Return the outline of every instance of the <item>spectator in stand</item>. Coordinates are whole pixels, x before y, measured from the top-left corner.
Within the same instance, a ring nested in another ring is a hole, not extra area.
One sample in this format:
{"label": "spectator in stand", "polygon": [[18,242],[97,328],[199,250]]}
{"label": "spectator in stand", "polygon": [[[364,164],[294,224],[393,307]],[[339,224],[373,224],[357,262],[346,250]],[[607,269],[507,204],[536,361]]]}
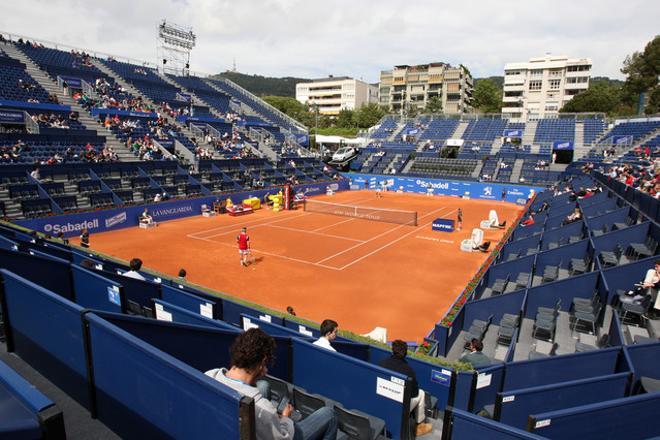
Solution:
{"label": "spectator in stand", "polygon": [[185,269],[181,268],[178,273],[178,279],[176,279],[180,282],[185,282],[186,280],[187,272]]}
{"label": "spectator in stand", "polygon": [[292,404],[287,404],[279,415],[276,407],[270,400],[270,389],[257,379],[267,375],[269,365],[274,361],[276,346],[275,340],[260,329],[252,328],[238,335],[230,348],[231,360],[230,369],[218,368],[204,372],[209,376],[244,395],[253,399],[255,411],[256,440],[335,440],[337,436],[337,421],[333,410],[328,407],[323,407],[315,411],[304,419],[296,423],[290,418],[294,410]]}
{"label": "spectator in stand", "polygon": [[134,258],[130,260],[129,266],[131,270],[123,273],[123,276],[144,281],[146,280],[144,276],[139,273],[143,263],[141,259],[137,258]]}
{"label": "spectator in stand", "polygon": [[530,211],[529,215],[526,220],[525,220],[521,222],[521,226],[526,227],[526,226],[530,226],[535,224],[534,213]]}
{"label": "spectator in stand", "polygon": [[84,228],[80,236],[80,246],[84,248],[89,248],[90,246],[89,236],[90,236],[89,232],[87,228]]}
{"label": "spectator in stand", "polygon": [[335,340],[337,336],[338,328],[338,324],[335,320],[326,319],[321,323],[320,329],[321,337],[314,342],[313,344],[332,351],[337,351],[331,346],[331,341]]}
{"label": "spectator in stand", "polygon": [[288,314],[292,316],[296,316],[296,312],[294,310],[292,306],[287,306],[286,310]]}
{"label": "spectator in stand", "polygon": [[58,232],[56,236],[57,239],[61,240],[64,245],[68,246],[69,244],[69,240],[65,237],[63,232]]}
{"label": "spectator in stand", "polygon": [[41,177],[40,176],[40,172],[39,167],[35,167],[35,168],[30,174],[30,176],[34,179],[39,182]]}
{"label": "spectator in stand", "polygon": [[564,225],[572,223],[578,221],[582,218],[582,214],[579,208],[577,207],[576,207],[573,212],[566,217],[563,221]]}
{"label": "spectator in stand", "polygon": [[483,344],[479,339],[473,338],[470,343],[468,348],[469,352],[461,357],[459,360],[470,364],[476,369],[490,365],[492,362],[490,358],[482,353],[483,348]]}
{"label": "spectator in stand", "polygon": [[425,392],[419,388],[415,372],[408,364],[405,359],[407,354],[408,348],[407,344],[401,340],[394,340],[392,343],[392,356],[384,359],[379,362],[380,367],[400,373],[411,379],[411,390],[410,410],[415,413],[416,425],[416,436],[422,436],[431,432],[433,428],[430,423],[425,423],[426,418],[425,409]]}

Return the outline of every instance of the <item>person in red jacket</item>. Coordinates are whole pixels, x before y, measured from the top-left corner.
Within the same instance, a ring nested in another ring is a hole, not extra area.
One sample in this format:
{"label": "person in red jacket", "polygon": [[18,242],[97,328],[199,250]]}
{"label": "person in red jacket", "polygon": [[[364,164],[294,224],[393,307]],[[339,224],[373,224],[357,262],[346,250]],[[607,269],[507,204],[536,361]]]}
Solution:
{"label": "person in red jacket", "polygon": [[237,236],[237,240],[238,248],[241,259],[241,265],[248,266],[248,260],[250,252],[250,248],[249,237],[247,234],[247,228],[243,227],[240,234]]}
{"label": "person in red jacket", "polygon": [[524,226],[530,226],[535,224],[534,215],[531,211],[527,219],[521,222],[521,225]]}

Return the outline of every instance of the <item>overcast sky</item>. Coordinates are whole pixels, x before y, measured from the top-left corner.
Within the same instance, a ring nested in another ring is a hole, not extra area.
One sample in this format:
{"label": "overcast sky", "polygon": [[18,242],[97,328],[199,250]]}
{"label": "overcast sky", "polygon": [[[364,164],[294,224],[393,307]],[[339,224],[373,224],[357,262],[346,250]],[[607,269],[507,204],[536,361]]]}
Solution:
{"label": "overcast sky", "polygon": [[659,30],[660,0],[603,0],[503,1],[347,0],[116,0],[105,2],[82,0],[4,0],[0,5],[0,30],[155,63],[157,55],[157,26],[161,19],[192,27],[197,36],[197,46],[192,53],[191,70],[207,73],[216,73],[230,69],[234,58],[240,72],[270,76],[322,77],[330,74],[351,76],[377,83],[380,71],[399,64],[420,64],[437,61],[466,65],[475,77],[503,75],[503,64],[549,53],[592,58],[594,76],[623,77],[619,70],[626,55],[643,49]]}

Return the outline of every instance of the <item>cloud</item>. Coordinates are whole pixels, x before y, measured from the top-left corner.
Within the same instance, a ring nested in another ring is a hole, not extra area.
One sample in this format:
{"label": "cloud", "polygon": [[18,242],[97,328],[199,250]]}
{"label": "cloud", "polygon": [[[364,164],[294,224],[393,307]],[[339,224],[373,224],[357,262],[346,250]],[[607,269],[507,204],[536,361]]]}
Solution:
{"label": "cloud", "polygon": [[411,64],[441,61],[466,65],[476,77],[502,74],[506,62],[522,61],[548,52],[576,57],[590,57],[593,62],[593,74],[621,78],[620,67],[627,54],[641,50],[656,34],[660,3],[648,0],[633,0],[624,4],[613,0],[554,1],[536,2],[512,0],[498,2],[469,0],[458,2],[419,1],[293,0],[254,0],[243,2],[220,0],[116,0],[107,5],[79,0],[24,0],[20,2],[4,2],[0,8],[0,27],[3,31],[140,60],[155,62],[157,57],[156,28],[162,18],[184,25],[192,26],[198,38],[192,54],[191,67],[195,71],[217,73],[230,68],[235,57],[239,71],[272,76],[318,77],[330,74],[352,76],[373,82],[378,81],[380,71],[399,64]]}

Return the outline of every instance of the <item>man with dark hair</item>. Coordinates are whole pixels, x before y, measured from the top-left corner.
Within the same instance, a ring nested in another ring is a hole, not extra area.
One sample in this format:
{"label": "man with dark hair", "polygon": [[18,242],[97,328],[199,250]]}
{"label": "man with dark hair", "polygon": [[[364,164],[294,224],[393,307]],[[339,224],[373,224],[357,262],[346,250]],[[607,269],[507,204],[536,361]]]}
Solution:
{"label": "man with dark hair", "polygon": [[474,337],[471,341],[469,348],[470,352],[464,355],[459,360],[463,362],[469,363],[475,368],[487,366],[491,364],[492,362],[490,358],[482,353],[483,347],[483,343],[479,340]]}
{"label": "man with dark hair", "polygon": [[133,258],[129,264],[131,270],[124,273],[123,276],[145,281],[145,278],[139,272],[141,268],[142,264],[142,260],[138,258]]}
{"label": "man with dark hair", "polygon": [[399,340],[392,341],[392,356],[388,358],[384,359],[379,362],[379,366],[408,376],[412,382],[412,388],[410,406],[411,412],[415,410],[417,424],[416,435],[421,436],[432,432],[432,425],[429,423],[425,423],[425,392],[419,388],[416,378],[416,373],[408,364],[405,359],[407,354],[408,347],[405,341]]}
{"label": "man with dark hair", "polygon": [[332,351],[336,351],[329,342],[333,341],[336,338],[338,330],[338,324],[335,320],[326,319],[321,323],[320,329],[321,337],[313,343],[316,345]]}
{"label": "man with dark hair", "polygon": [[254,400],[255,412],[256,440],[272,439],[279,440],[309,440],[314,439],[335,440],[337,433],[337,421],[333,410],[327,406],[317,410],[300,422],[294,423],[290,417],[294,409],[291,405],[287,404],[279,416],[276,407],[261,391],[257,384],[257,380],[267,374],[269,365],[274,362],[276,346],[274,339],[258,328],[252,328],[237,336],[230,349],[231,363],[229,370],[222,368],[210,370],[204,373],[225,385]]}

